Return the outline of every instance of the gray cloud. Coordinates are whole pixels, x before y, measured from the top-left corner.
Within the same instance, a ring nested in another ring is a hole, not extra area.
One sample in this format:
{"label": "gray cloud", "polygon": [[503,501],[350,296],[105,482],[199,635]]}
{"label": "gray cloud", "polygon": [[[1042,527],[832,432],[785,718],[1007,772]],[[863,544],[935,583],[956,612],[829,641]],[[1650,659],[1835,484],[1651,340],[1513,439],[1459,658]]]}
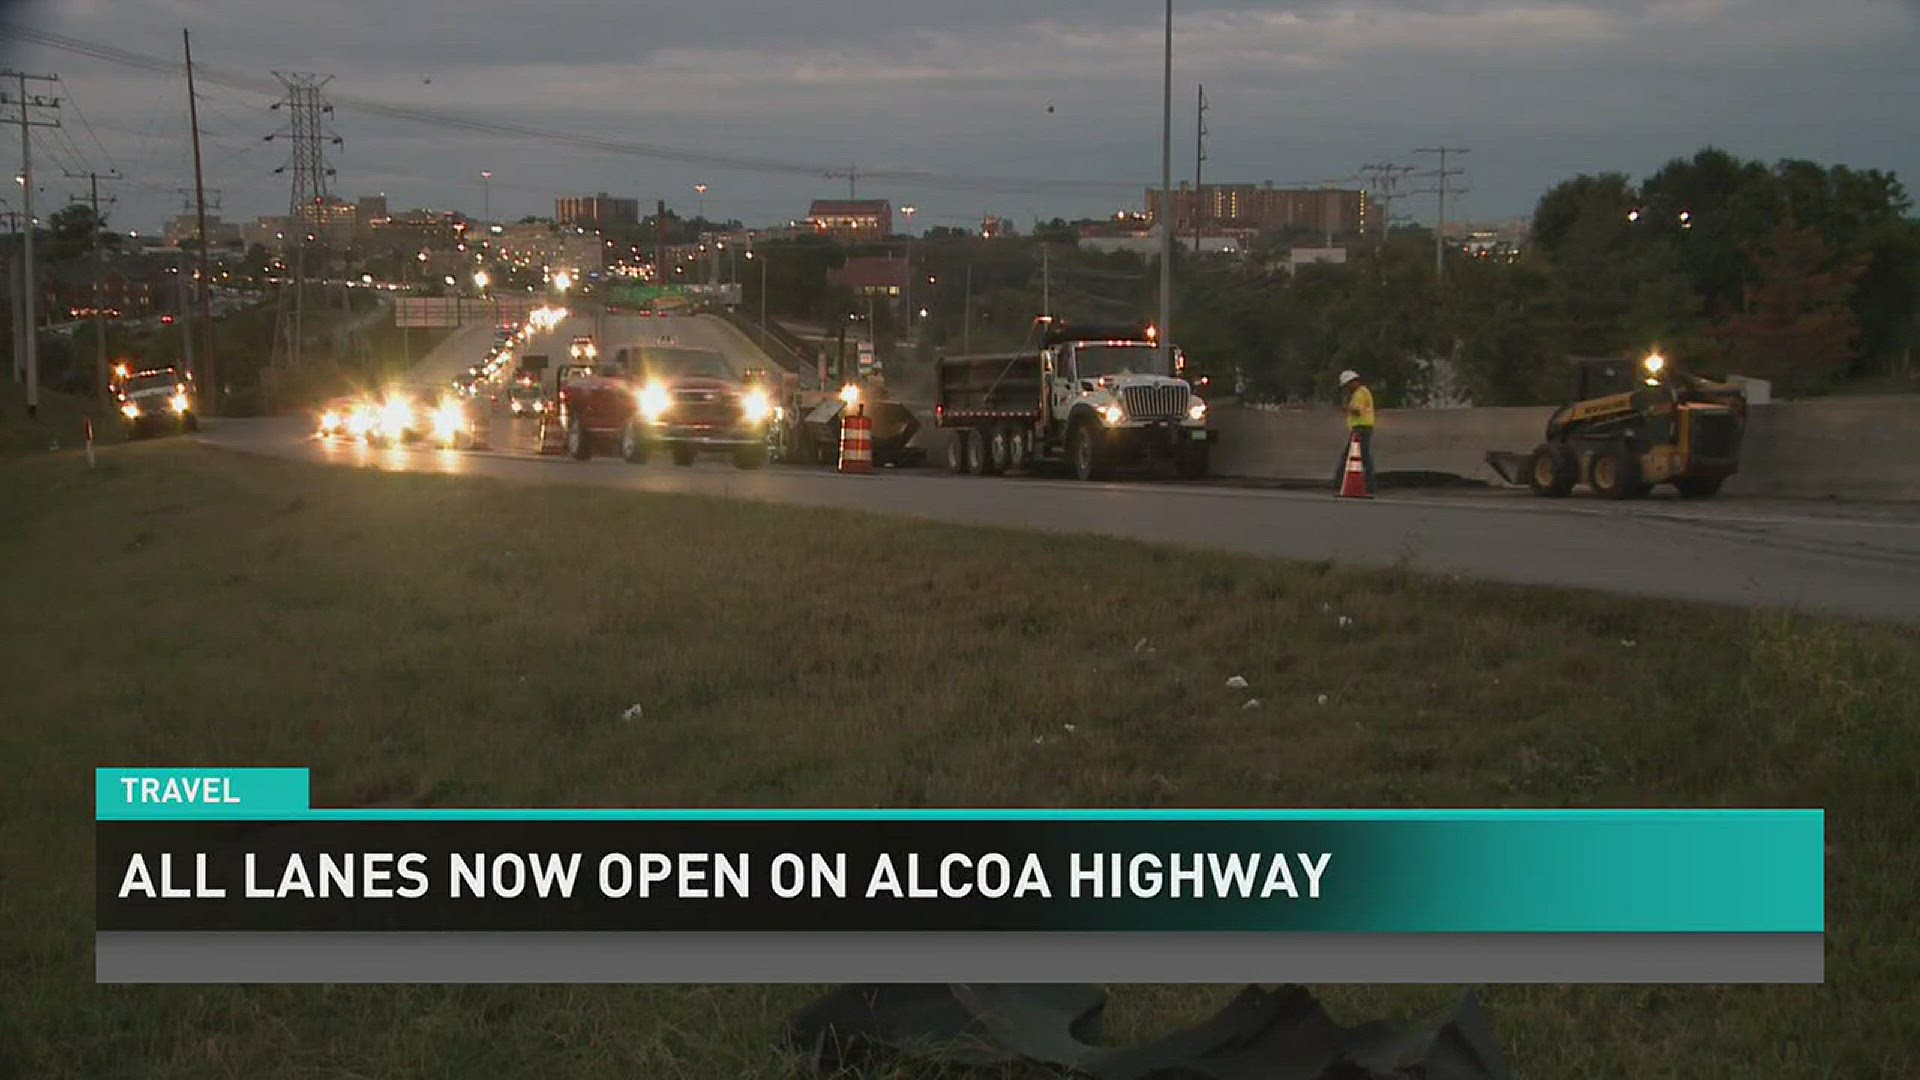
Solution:
{"label": "gray cloud", "polygon": [[[1158,176],[1160,5],[1139,0],[988,0],[967,4],[722,0],[671,6],[584,0],[557,6],[480,0],[316,0],[264,10],[257,0],[48,0],[31,20],[54,31],[144,52],[175,52],[179,26],[191,26],[204,62],[256,74],[283,67],[333,72],[341,95],[728,154],[996,176],[1050,176],[1146,183]],[[1916,123],[1904,106],[1920,89],[1911,63],[1920,10],[1909,0],[1442,0],[1414,3],[1343,0],[1180,3],[1176,13],[1177,175],[1190,170],[1192,83],[1204,80],[1212,103],[1209,175],[1288,182],[1337,178],[1437,139],[1474,146],[1468,212],[1497,217],[1524,213],[1542,188],[1573,170],[1606,168],[1643,172],[1709,142],[1761,158],[1797,154],[1905,170],[1920,168]],[[540,191],[586,188],[684,196],[696,178],[713,184],[710,208],[757,218],[788,217],[832,182],[725,172],[460,135],[342,111],[336,121],[349,142],[339,161],[343,188],[389,184],[403,201],[473,204],[478,168],[496,170],[495,204],[523,213],[546,208]],[[61,71],[89,114],[130,135],[102,135],[108,146],[161,172],[178,170],[165,80],[55,53],[29,57]],[[258,95],[210,91],[226,131],[222,182],[255,212],[275,206],[277,150],[245,144],[274,126]],[[916,192],[900,188],[934,215],[1103,213],[1113,196],[1067,197],[1018,189]]]}

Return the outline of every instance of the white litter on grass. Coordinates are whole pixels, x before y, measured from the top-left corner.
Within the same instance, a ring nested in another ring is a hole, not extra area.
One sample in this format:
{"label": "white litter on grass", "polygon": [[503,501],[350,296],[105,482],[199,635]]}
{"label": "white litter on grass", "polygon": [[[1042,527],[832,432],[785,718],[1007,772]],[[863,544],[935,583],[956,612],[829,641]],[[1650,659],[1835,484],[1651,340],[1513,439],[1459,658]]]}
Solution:
{"label": "white litter on grass", "polygon": [[1148,639],[1142,636],[1136,643],[1133,652],[1140,653],[1148,650]]}
{"label": "white litter on grass", "polygon": [[1317,696],[1317,705],[1324,706],[1329,703],[1329,695],[1322,693]]}
{"label": "white litter on grass", "polygon": [[1330,603],[1323,603],[1321,606],[1321,614],[1332,614],[1332,608]]}
{"label": "white litter on grass", "polygon": [[1351,626],[1353,621],[1350,617],[1342,615],[1338,619],[1338,625],[1342,628],[1346,628]]}
{"label": "white litter on grass", "polygon": [[643,708],[641,704],[634,704],[625,710],[622,714],[622,721],[631,722],[641,719],[643,715]]}
{"label": "white litter on grass", "polygon": [[1619,642],[1621,646],[1627,648],[1633,648],[1637,647],[1637,641],[1630,639],[1623,639]]}
{"label": "white litter on grass", "polygon": [[1249,683],[1244,677],[1236,675],[1229,678],[1226,682],[1227,687],[1233,689],[1244,689],[1248,687]]}
{"label": "white litter on grass", "polygon": [[1073,724],[1063,724],[1063,730],[1070,734],[1076,732],[1077,726]]}
{"label": "white litter on grass", "polygon": [[1261,703],[1259,699],[1255,698],[1246,701],[1242,706],[1243,711],[1255,709],[1260,707]]}

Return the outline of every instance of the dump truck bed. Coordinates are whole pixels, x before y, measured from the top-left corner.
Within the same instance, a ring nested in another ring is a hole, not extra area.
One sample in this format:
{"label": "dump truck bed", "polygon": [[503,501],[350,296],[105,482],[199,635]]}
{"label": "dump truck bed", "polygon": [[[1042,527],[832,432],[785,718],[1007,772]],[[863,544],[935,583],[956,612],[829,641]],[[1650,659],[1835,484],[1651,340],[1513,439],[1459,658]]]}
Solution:
{"label": "dump truck bed", "polygon": [[982,419],[1031,419],[1040,415],[1043,395],[1043,371],[1041,355],[1037,351],[1012,353],[943,357],[937,363],[936,413],[942,426]]}

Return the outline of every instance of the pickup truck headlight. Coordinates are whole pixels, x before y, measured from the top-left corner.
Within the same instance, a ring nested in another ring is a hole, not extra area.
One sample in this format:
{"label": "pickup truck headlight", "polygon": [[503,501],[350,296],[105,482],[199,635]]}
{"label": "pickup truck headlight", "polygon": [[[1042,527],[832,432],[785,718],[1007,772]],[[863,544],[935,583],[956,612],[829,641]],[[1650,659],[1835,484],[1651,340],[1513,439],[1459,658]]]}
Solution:
{"label": "pickup truck headlight", "polygon": [[1200,422],[1205,420],[1209,408],[1205,401],[1197,398],[1190,405],[1187,412],[1188,418],[1194,422]]}
{"label": "pickup truck headlight", "polygon": [[745,395],[742,402],[743,417],[749,422],[757,424],[766,420],[772,413],[772,405],[766,393],[760,390],[753,390]]}
{"label": "pickup truck headlight", "polygon": [[658,420],[669,409],[671,402],[668,393],[664,388],[657,385],[649,385],[639,392],[638,405],[643,416],[649,422]]}
{"label": "pickup truck headlight", "polygon": [[329,434],[339,430],[343,424],[339,413],[330,411],[322,414],[319,423],[319,431],[323,434]]}
{"label": "pickup truck headlight", "polygon": [[171,396],[170,405],[175,415],[182,415],[188,411],[190,403],[187,395],[183,391]]}
{"label": "pickup truck headlight", "polygon": [[1100,409],[1100,416],[1107,425],[1117,425],[1126,419],[1125,409],[1117,403],[1110,403]]}
{"label": "pickup truck headlight", "polygon": [[413,426],[415,418],[413,404],[405,399],[397,398],[387,401],[382,407],[379,414],[379,428],[382,435],[396,440],[402,438]]}
{"label": "pickup truck headlight", "polygon": [[121,410],[124,417],[130,420],[137,419],[142,415],[140,407],[138,404],[132,401],[127,401],[122,405]]}
{"label": "pickup truck headlight", "polygon": [[441,404],[434,416],[434,431],[436,438],[442,441],[451,441],[467,429],[467,419],[464,410],[457,401],[448,401]]}

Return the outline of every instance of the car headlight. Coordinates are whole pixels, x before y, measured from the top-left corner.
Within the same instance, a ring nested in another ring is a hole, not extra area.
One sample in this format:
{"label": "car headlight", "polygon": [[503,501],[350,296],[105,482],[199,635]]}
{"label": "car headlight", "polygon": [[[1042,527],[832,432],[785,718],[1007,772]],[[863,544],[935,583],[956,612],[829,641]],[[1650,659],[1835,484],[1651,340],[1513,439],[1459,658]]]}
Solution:
{"label": "car headlight", "polygon": [[456,401],[446,401],[441,404],[433,416],[433,425],[435,436],[442,440],[449,440],[465,431],[468,425],[465,410]]}
{"label": "car headlight", "polygon": [[187,412],[190,404],[188,397],[184,392],[174,394],[170,400],[170,405],[175,414],[183,414]]}
{"label": "car headlight", "polygon": [[412,428],[415,418],[412,403],[403,399],[394,399],[385,403],[381,410],[379,420],[381,433],[390,437],[399,438]]}
{"label": "car headlight", "polygon": [[1126,413],[1123,407],[1117,403],[1111,403],[1101,408],[1100,414],[1104,422],[1110,425],[1117,425],[1126,419]]}
{"label": "car headlight", "polygon": [[1205,401],[1196,398],[1190,405],[1187,414],[1190,420],[1196,422],[1203,421],[1207,415],[1208,407]]}
{"label": "car headlight", "polygon": [[356,438],[362,438],[370,434],[376,426],[378,416],[371,406],[362,405],[354,408],[347,417],[346,426],[350,435]]}
{"label": "car headlight", "polygon": [[323,414],[320,419],[319,428],[323,433],[333,432],[340,429],[342,421],[338,413],[329,411]]}
{"label": "car headlight", "polygon": [[128,419],[138,419],[141,415],[141,410],[139,405],[132,401],[127,401],[122,405],[121,409],[122,415]]}
{"label": "car headlight", "polygon": [[638,404],[644,418],[649,421],[658,420],[670,407],[670,397],[665,389],[657,385],[649,385],[639,392]]}
{"label": "car headlight", "polygon": [[755,390],[745,395],[742,405],[744,419],[752,423],[764,422],[772,413],[772,405],[765,391]]}

